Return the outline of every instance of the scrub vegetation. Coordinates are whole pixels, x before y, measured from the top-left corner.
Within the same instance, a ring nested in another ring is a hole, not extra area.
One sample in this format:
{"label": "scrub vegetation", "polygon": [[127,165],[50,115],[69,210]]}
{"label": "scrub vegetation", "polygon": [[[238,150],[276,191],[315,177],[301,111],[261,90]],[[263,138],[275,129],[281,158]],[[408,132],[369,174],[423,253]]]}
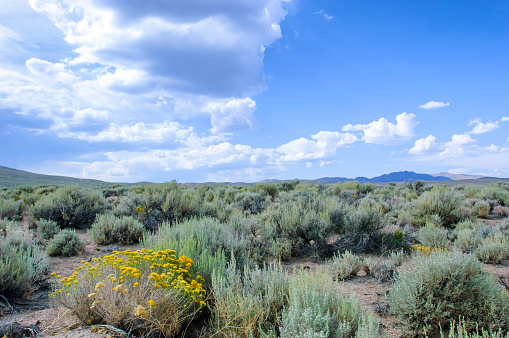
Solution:
{"label": "scrub vegetation", "polygon": [[[25,186],[0,190],[0,296],[5,303],[29,299],[49,285],[52,305],[69,309],[85,327],[104,325],[134,336],[182,336],[186,334],[220,337],[382,337],[388,335],[373,312],[363,307],[356,295],[340,290],[343,282],[360,279],[388,286],[384,316],[392,316],[407,337],[504,337],[509,334],[509,294],[492,274],[483,270],[483,263],[498,267],[509,259],[509,184],[500,182],[482,186],[428,186],[422,182],[386,186],[348,182],[325,185],[302,184],[296,180],[276,183],[260,183],[248,186],[206,185],[185,186],[176,182],[141,185],[112,185],[102,188],[84,188],[76,186]],[[138,244],[138,249],[114,249],[89,261],[84,259],[70,276],[55,275],[48,268],[51,257],[81,255],[85,247],[84,236],[98,245],[122,246]],[[296,260],[310,260],[320,265],[315,269],[301,267],[287,268]]]}

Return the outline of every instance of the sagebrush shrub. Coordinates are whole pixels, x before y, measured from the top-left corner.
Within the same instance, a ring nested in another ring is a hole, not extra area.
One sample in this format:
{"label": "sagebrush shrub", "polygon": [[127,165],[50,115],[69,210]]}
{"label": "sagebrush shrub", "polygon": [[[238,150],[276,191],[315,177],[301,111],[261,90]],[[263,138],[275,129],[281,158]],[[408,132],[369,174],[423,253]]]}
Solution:
{"label": "sagebrush shrub", "polygon": [[460,208],[463,204],[460,195],[444,186],[434,186],[431,191],[426,191],[415,200],[413,206],[414,207],[413,211],[412,224],[416,226],[423,226],[429,220],[432,215],[438,215],[444,227],[450,227],[462,219],[463,214]]}
{"label": "sagebrush shrub", "polygon": [[212,284],[215,306],[212,310],[211,334],[223,337],[248,337],[275,334],[281,313],[287,304],[289,292],[289,276],[279,264],[271,265],[260,268],[250,268],[246,265],[243,271],[239,271],[233,258],[224,274],[220,274],[220,271],[215,271]]}
{"label": "sagebrush shrub", "polygon": [[79,238],[78,234],[75,230],[64,229],[54,236],[49,242],[46,248],[46,253],[50,256],[71,256],[76,255],[83,251],[85,247],[85,241]]}
{"label": "sagebrush shrub", "polygon": [[17,222],[7,222],[3,222],[3,229],[0,233],[0,293],[8,298],[21,298],[38,289],[41,282],[45,280],[48,266],[48,262],[43,250],[37,245],[32,235],[27,231],[21,228]]}
{"label": "sagebrush shrub", "polygon": [[343,280],[351,276],[355,276],[362,269],[363,265],[361,259],[357,256],[348,251],[345,252],[345,253],[333,256],[332,260],[327,263],[327,268],[329,272],[339,280]]}
{"label": "sagebrush shrub", "polygon": [[500,217],[508,216],[509,214],[509,208],[508,206],[504,206],[496,205],[493,210],[494,214]]}
{"label": "sagebrush shrub", "polygon": [[454,232],[456,237],[454,243],[454,247],[465,253],[471,253],[475,251],[482,242],[483,237],[480,231],[475,229],[463,229]]}
{"label": "sagebrush shrub", "polygon": [[44,219],[54,221],[63,229],[68,228],[87,228],[92,224],[95,219],[96,215],[103,212],[107,203],[105,199],[99,191],[81,188],[77,186],[65,186],[47,195],[41,197],[30,209],[34,219]]}
{"label": "sagebrush shrub", "polygon": [[472,215],[479,218],[484,218],[488,217],[491,208],[489,203],[485,201],[477,201],[472,208]]}
{"label": "sagebrush shrub", "polygon": [[57,223],[53,221],[43,220],[45,219],[41,219],[37,221],[36,222],[37,228],[40,233],[41,233],[41,237],[44,239],[49,240],[55,236],[61,230]]}
{"label": "sagebrush shrub", "polygon": [[338,337],[362,337],[371,338],[380,337],[377,324],[372,315],[366,314],[353,294],[347,295],[337,291],[330,275],[318,268],[315,274],[304,270],[296,271],[290,283],[288,306],[282,311],[280,327],[280,336],[285,338],[296,337]]}
{"label": "sagebrush shrub", "polygon": [[471,255],[455,251],[451,253],[435,252],[428,257],[416,257],[414,261],[414,269],[400,272],[390,293],[388,299],[391,312],[403,323],[410,335],[423,336],[431,336],[437,333],[440,328],[447,329],[453,321],[463,318],[468,331],[478,328],[495,331],[509,329],[509,305],[502,295],[497,283],[492,276],[483,272],[481,263]]}
{"label": "sagebrush shrub", "polygon": [[4,218],[12,220],[20,220],[23,215],[23,201],[21,200],[16,201],[12,199],[4,198],[0,195],[0,219],[4,219]]}
{"label": "sagebrush shrub", "polygon": [[501,232],[493,232],[486,237],[477,248],[474,253],[475,255],[481,262],[491,264],[498,264],[502,261],[500,260],[509,258],[509,242],[506,236]]}
{"label": "sagebrush shrub", "polygon": [[96,217],[96,219],[92,225],[87,231],[93,241],[98,244],[105,244],[118,243],[122,245],[127,245],[140,242],[145,229],[143,224],[136,220],[131,216],[126,216],[118,217],[112,214],[101,214]]}
{"label": "sagebrush shrub", "polygon": [[425,226],[420,229],[417,237],[420,243],[426,247],[435,248],[447,248],[449,243],[447,230],[440,226],[435,224],[434,222],[428,221]]}

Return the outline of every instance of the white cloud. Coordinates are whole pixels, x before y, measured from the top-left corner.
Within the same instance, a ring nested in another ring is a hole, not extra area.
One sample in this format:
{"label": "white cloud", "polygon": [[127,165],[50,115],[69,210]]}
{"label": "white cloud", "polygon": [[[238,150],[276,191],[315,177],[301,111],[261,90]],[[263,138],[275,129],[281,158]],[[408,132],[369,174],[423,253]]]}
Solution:
{"label": "white cloud", "polygon": [[239,96],[246,92],[258,92],[264,88],[264,81],[260,73],[263,60],[263,48],[281,37],[279,22],[287,15],[280,0],[245,1],[241,2],[230,0],[211,3],[205,0],[191,0],[184,3],[168,2],[155,6],[151,4],[132,4],[117,0],[102,1],[98,0],[77,1],[65,0],[30,0],[30,4],[37,12],[46,14],[64,34],[66,42],[74,46],[78,55],[72,63],[97,63],[124,69],[135,69],[146,72],[149,76],[162,78],[162,83],[170,83],[173,90],[211,95],[230,96]]}
{"label": "white cloud", "polygon": [[313,164],[312,162],[306,162],[305,165],[306,163],[306,168],[311,168]]}
{"label": "white cloud", "polygon": [[334,16],[330,15],[326,13],[324,12],[326,11],[320,10],[319,11],[312,13],[315,15],[323,15],[324,18],[329,21],[330,20],[334,19]]}
{"label": "white cloud", "polygon": [[435,136],[429,135],[428,137],[419,139],[420,140],[415,141],[415,143],[414,147],[409,150],[408,153],[411,154],[420,154],[424,153],[437,149],[438,145],[436,142],[436,138]]}
{"label": "white cloud", "polygon": [[125,125],[119,126],[112,123],[108,128],[94,135],[86,132],[71,132],[61,133],[60,137],[74,138],[90,142],[155,142],[159,143],[166,142],[183,142],[193,135],[193,127],[184,128],[177,122],[167,122],[160,124],[146,124],[142,122],[131,126]]}
{"label": "white cloud", "polygon": [[469,168],[455,168],[457,169],[452,169],[448,170],[448,173],[455,174],[469,174],[470,170]]}
{"label": "white cloud", "polygon": [[497,122],[492,122],[482,123],[480,119],[474,119],[469,122],[469,126],[474,126],[474,127],[470,133],[471,134],[480,134],[492,131],[498,128],[499,128],[498,120]]}
{"label": "white cloud", "polygon": [[256,109],[256,102],[248,97],[243,99],[232,99],[223,104],[213,103],[207,108],[211,113],[212,133],[216,134],[225,133],[229,133],[240,130],[250,129],[256,126],[256,122],[253,116],[253,114]]}
{"label": "white cloud", "polygon": [[355,142],[359,139],[356,136],[350,133],[343,133],[327,131],[321,131],[316,134],[311,136],[312,140],[304,138],[300,138],[280,146],[275,150],[282,155],[279,160],[280,162],[293,161],[298,161],[308,159],[315,159],[328,157],[334,155],[338,147],[346,146]]}
{"label": "white cloud", "polygon": [[503,122],[509,121],[509,117],[502,117],[501,120]]}
{"label": "white cloud", "polygon": [[378,121],[374,121],[369,124],[345,125],[342,129],[342,131],[363,131],[364,134],[362,140],[368,143],[387,145],[395,145],[404,143],[410,140],[414,135],[414,128],[420,123],[416,121],[415,122],[416,114],[401,113],[396,118],[396,125],[381,117]]}
{"label": "white cloud", "polygon": [[419,106],[419,108],[426,109],[434,109],[443,107],[450,106],[450,103],[448,102],[442,102],[431,101]]}
{"label": "white cloud", "polygon": [[471,144],[477,142],[477,140],[473,139],[470,135],[466,134],[454,134],[450,142],[445,143],[443,146],[443,151],[439,155],[440,158],[445,158],[456,157],[466,155],[470,153],[471,154],[473,149],[476,149],[472,147],[471,148]]}
{"label": "white cloud", "polygon": [[328,165],[337,163],[337,161],[336,160],[324,161],[326,160],[321,160],[320,163],[320,167],[323,167],[328,166]]}

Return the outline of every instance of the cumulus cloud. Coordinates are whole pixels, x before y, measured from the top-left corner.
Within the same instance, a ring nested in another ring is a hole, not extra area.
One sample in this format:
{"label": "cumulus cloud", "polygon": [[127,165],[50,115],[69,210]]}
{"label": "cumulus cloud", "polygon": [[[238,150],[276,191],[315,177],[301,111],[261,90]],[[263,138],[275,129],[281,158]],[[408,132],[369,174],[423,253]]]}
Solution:
{"label": "cumulus cloud", "polygon": [[193,0],[182,2],[160,2],[156,7],[151,3],[144,4],[113,0],[72,1],[68,0],[29,0],[33,9],[48,16],[63,33],[67,42],[75,47],[78,56],[71,61],[75,63],[97,63],[124,69],[135,69],[146,72],[149,76],[158,77],[163,85],[170,85],[173,90],[217,96],[239,96],[247,92],[259,92],[265,85],[261,70],[264,52],[263,48],[281,37],[279,22],[287,15],[280,0],[240,1],[227,0],[215,2],[203,0]]}
{"label": "cumulus cloud", "polygon": [[415,145],[407,152],[410,154],[420,154],[428,152],[432,150],[437,149],[438,145],[436,142],[436,138],[435,136],[429,135],[428,137],[419,139],[420,140],[415,141]]}
{"label": "cumulus cloud", "polygon": [[210,111],[212,116],[211,120],[212,126],[211,132],[215,134],[228,133],[240,130],[250,129],[256,126],[256,122],[254,118],[253,114],[256,109],[256,102],[248,97],[243,99],[232,99],[223,104],[220,104],[216,102],[213,103],[206,109]]}
{"label": "cumulus cloud", "polygon": [[471,152],[472,149],[471,144],[477,142],[477,140],[473,139],[470,135],[466,134],[454,134],[450,142],[447,142],[443,145],[444,149],[439,155],[439,157],[444,158],[456,157],[464,155]]}
{"label": "cumulus cloud", "polygon": [[312,139],[300,138],[279,146],[276,151],[282,155],[279,160],[280,162],[291,161],[297,161],[309,159],[315,159],[322,158],[334,155],[337,148],[349,145],[357,141],[358,139],[354,134],[348,133],[343,133],[328,131],[322,131],[310,137]]}
{"label": "cumulus cloud", "polygon": [[434,109],[443,107],[450,106],[450,103],[448,102],[442,102],[431,101],[419,106],[419,108],[426,109]]}
{"label": "cumulus cloud", "polygon": [[474,127],[470,133],[471,134],[480,134],[489,132],[499,128],[498,120],[497,122],[492,122],[482,123],[480,119],[476,119],[472,120],[469,122],[469,126],[474,126]]}
{"label": "cumulus cloud", "polygon": [[369,143],[387,145],[395,145],[404,143],[410,140],[414,135],[414,128],[420,123],[416,121],[415,122],[416,114],[401,113],[396,118],[396,124],[391,123],[385,118],[381,118],[377,121],[374,121],[368,124],[360,124],[354,125],[350,124],[343,126],[342,131],[363,131],[362,141]]}

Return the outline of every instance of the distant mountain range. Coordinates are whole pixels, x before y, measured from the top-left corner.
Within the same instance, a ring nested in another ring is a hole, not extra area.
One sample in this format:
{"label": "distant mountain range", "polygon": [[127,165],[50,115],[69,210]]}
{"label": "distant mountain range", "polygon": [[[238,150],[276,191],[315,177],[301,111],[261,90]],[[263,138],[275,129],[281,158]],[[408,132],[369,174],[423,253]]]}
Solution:
{"label": "distant mountain range", "polygon": [[[38,174],[10,168],[4,166],[0,166],[0,187],[5,187],[9,188],[24,185],[30,185],[34,186],[45,185],[59,185],[74,184],[83,187],[98,187],[111,185],[112,183],[98,180],[84,179],[80,179],[62,176]],[[324,177],[314,180],[301,180],[301,182],[314,183],[320,182],[325,184],[330,183],[334,183],[357,180],[361,183],[379,183],[413,181],[419,180],[424,181],[440,181],[472,179],[478,179],[483,177],[476,175],[468,175],[452,174],[443,172],[436,174],[421,174],[409,171],[401,171],[382,175],[373,178],[361,177],[352,178],[340,177]],[[268,179],[259,182],[278,182],[283,180]],[[237,184],[247,184],[239,182]]]}
{"label": "distant mountain range", "polygon": [[[381,183],[396,182],[415,181],[419,180],[424,181],[445,181],[452,180],[475,179],[482,178],[482,176],[476,175],[462,175],[446,173],[444,172],[436,174],[422,174],[409,171],[399,171],[370,178],[364,177],[349,178],[343,177],[324,177],[312,180],[301,180],[310,183],[316,183],[320,182],[325,184],[352,181],[357,181],[361,183]],[[260,182],[277,182],[280,180],[264,180]]]}
{"label": "distant mountain range", "polygon": [[0,187],[10,188],[25,185],[35,186],[46,185],[63,185],[70,184],[77,185],[81,187],[92,187],[107,186],[113,184],[104,181],[87,179],[80,179],[62,176],[48,175],[31,173],[26,171],[9,168],[4,166],[0,166]]}

